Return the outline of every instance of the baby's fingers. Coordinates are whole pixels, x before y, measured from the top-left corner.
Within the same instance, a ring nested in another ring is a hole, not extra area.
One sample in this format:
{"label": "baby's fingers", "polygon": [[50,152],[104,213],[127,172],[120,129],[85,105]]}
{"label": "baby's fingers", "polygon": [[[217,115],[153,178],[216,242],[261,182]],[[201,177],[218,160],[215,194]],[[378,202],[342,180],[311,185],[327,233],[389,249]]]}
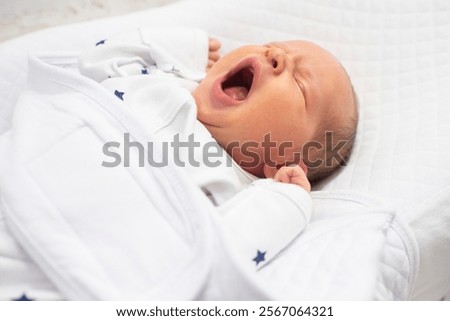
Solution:
{"label": "baby's fingers", "polygon": [[208,62],[206,70],[209,71],[216,62],[220,59],[220,55],[219,50],[221,46],[221,44],[217,39],[213,38],[209,38],[208,51]]}
{"label": "baby's fingers", "polygon": [[213,51],[215,52],[209,52],[208,59],[214,61],[214,62],[218,61],[220,57],[220,53],[217,51]]}
{"label": "baby's fingers", "polygon": [[276,182],[277,181],[285,183],[291,183],[291,178],[298,175],[296,172],[294,167],[289,167],[283,166],[278,170],[273,178]]}
{"label": "baby's fingers", "polygon": [[218,39],[213,38],[209,38],[209,51],[218,51],[220,49],[221,45],[221,44]]}
{"label": "baby's fingers", "polygon": [[308,181],[305,171],[301,167],[297,165],[298,166],[285,166],[279,169],[275,175],[274,180],[279,182],[292,184],[297,185],[303,188],[308,192],[311,190],[311,186],[309,180]]}

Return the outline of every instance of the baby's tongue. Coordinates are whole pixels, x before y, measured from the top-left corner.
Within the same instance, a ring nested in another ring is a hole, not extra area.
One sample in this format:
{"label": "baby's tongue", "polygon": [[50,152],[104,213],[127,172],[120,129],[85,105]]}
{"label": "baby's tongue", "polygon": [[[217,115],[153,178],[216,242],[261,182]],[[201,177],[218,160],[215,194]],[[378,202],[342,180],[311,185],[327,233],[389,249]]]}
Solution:
{"label": "baby's tongue", "polygon": [[248,91],[246,87],[240,86],[236,86],[232,87],[229,87],[224,89],[224,91],[227,95],[236,100],[243,100],[247,97],[248,93]]}

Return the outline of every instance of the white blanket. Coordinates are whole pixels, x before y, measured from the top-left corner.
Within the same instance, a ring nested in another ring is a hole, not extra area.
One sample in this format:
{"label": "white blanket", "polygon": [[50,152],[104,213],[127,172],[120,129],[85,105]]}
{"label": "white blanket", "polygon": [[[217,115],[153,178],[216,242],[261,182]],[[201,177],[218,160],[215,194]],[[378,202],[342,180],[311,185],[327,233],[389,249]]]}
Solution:
{"label": "white blanket", "polygon": [[[246,42],[265,42],[279,39],[304,38],[317,42],[336,54],[348,69],[361,100],[361,121],[355,153],[348,167],[321,188],[332,193],[316,197],[317,226],[323,226],[321,237],[312,237],[317,229],[313,228],[301,236],[288,252],[303,254],[281,256],[259,272],[256,277],[269,280],[268,294],[275,298],[288,297],[395,299],[415,298],[440,299],[448,292],[450,281],[450,222],[448,207],[448,185],[450,169],[450,155],[446,151],[449,144],[449,65],[449,4],[445,1],[361,1],[357,3],[341,3],[338,8],[333,2],[286,1],[186,1],[164,8],[111,19],[46,31],[7,43],[0,47],[1,71],[1,131],[7,131],[18,95],[22,93],[27,73],[25,51],[62,49],[76,50],[116,32],[141,26],[187,25],[201,27],[224,41],[224,51]],[[410,292],[415,274],[416,256],[412,239],[393,215],[394,211],[409,223],[418,242],[421,259],[415,292]],[[355,192],[374,195],[394,210],[375,209],[371,201],[355,201]],[[214,286],[200,295],[204,297],[234,297],[233,293]],[[322,209],[332,207],[341,208],[344,202],[349,214],[339,216]],[[348,247],[339,242],[341,253],[327,244],[335,244],[333,237],[343,240],[347,234]],[[357,244],[363,245],[367,264],[359,266],[361,259],[358,255]],[[35,260],[48,278],[57,283],[41,261]],[[16,183],[7,184],[2,180],[2,191],[13,189]],[[338,273],[332,262],[346,261]],[[338,280],[344,280],[346,291],[340,290]],[[322,240],[322,247],[306,240]],[[41,272],[36,272],[38,280],[46,280]],[[2,297],[6,298],[17,295],[3,292]],[[241,268],[231,268],[236,274],[240,276]],[[35,263],[29,263],[28,269],[36,269]],[[356,239],[350,238],[349,231],[362,231],[351,235]],[[18,196],[16,205],[25,202]],[[24,246],[23,241],[15,234],[16,240]],[[370,235],[371,242],[360,240]],[[70,295],[57,286],[66,298]],[[291,274],[285,271],[291,263]],[[335,193],[343,188],[349,192]],[[357,272],[361,279],[351,276]],[[363,212],[377,214],[364,216]],[[249,281],[249,290],[255,282]]]}

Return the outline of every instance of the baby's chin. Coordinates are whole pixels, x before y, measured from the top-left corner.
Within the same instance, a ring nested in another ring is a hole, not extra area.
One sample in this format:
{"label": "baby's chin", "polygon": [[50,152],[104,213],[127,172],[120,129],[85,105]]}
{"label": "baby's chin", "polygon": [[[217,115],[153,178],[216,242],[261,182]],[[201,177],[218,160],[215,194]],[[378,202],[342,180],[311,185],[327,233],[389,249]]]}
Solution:
{"label": "baby's chin", "polygon": [[200,84],[195,90],[191,93],[195,101],[196,106],[197,110],[197,119],[203,123],[202,119],[203,117],[208,104],[208,95],[206,91]]}
{"label": "baby's chin", "polygon": [[202,83],[191,93],[195,101],[197,110],[197,119],[206,126],[209,131],[214,134],[211,130],[216,127],[221,127],[222,122],[223,118],[218,114],[218,110],[215,108],[211,99],[210,89],[207,83]]}

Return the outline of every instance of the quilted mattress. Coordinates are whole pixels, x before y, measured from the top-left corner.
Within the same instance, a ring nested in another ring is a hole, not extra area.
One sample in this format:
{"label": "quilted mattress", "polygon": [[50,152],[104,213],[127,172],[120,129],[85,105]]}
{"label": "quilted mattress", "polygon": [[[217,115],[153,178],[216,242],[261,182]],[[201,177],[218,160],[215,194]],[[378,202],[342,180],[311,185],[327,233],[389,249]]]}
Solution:
{"label": "quilted mattress", "polygon": [[[310,1],[279,0],[263,1],[250,0],[210,1],[193,0],[180,2],[169,6],[128,15],[45,30],[0,44],[0,134],[10,128],[12,111],[18,96],[24,87],[27,73],[27,53],[47,51],[77,51],[114,33],[143,26],[192,26],[202,28],[223,42],[223,53],[242,44],[301,38],[315,42],[332,52],[339,58],[348,71],[360,100],[360,122],[355,149],[348,166],[317,189],[325,191],[345,190],[368,194],[393,208],[410,225],[419,246],[420,254],[419,271],[412,299],[442,299],[449,295],[450,287],[450,37],[450,2],[443,0],[430,1],[422,0],[334,1],[330,0]],[[28,263],[29,259],[24,255],[20,258]]]}

